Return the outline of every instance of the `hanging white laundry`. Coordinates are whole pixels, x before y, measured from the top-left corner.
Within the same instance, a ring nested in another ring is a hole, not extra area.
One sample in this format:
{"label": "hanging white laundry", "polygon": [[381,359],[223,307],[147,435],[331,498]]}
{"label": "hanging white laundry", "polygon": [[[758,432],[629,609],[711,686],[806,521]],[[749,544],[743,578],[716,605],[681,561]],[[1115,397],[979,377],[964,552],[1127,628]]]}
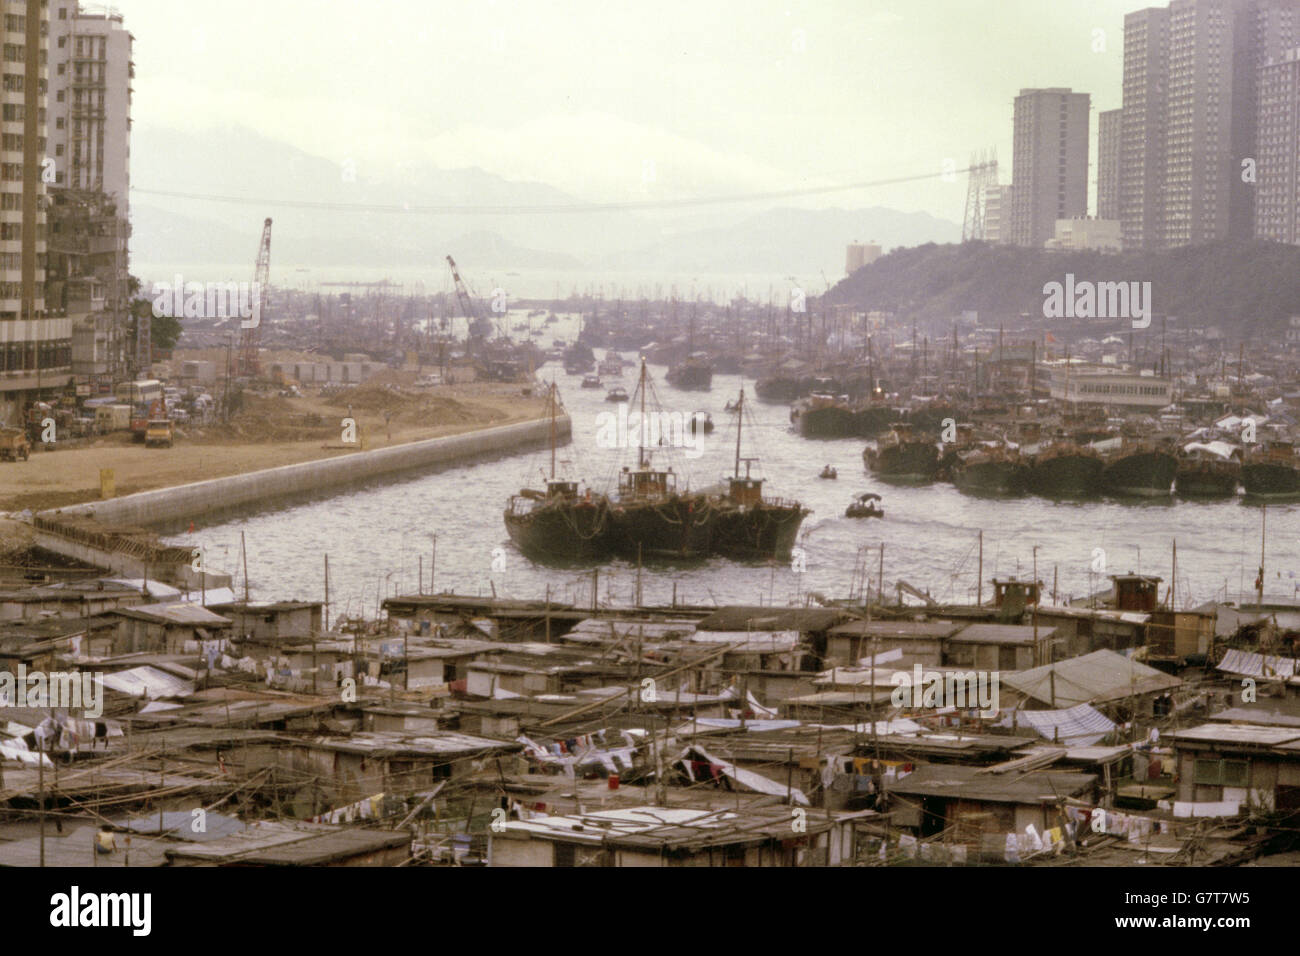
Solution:
{"label": "hanging white laundry", "polygon": [[1005,861],[1011,863],[1021,863],[1018,840],[1016,833],[1008,833],[1005,840],[1004,857]]}

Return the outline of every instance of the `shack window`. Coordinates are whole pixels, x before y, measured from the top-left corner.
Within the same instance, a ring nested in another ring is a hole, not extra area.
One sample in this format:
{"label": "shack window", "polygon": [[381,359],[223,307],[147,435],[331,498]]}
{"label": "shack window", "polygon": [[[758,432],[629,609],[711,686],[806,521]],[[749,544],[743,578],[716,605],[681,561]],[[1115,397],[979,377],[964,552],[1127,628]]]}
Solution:
{"label": "shack window", "polygon": [[1242,760],[1230,760],[1196,759],[1194,769],[1194,782],[1199,785],[1241,787],[1247,786],[1249,778],[1249,762]]}
{"label": "shack window", "polygon": [[562,843],[555,843],[554,848],[554,854],[553,858],[555,867],[608,867],[613,866],[613,860],[612,853],[600,847],[591,847]]}

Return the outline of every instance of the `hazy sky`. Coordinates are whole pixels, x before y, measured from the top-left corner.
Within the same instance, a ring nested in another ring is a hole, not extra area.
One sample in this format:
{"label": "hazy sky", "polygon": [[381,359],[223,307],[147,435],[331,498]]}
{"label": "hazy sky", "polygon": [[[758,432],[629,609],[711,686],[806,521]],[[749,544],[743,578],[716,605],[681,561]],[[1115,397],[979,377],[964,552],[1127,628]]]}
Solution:
{"label": "hazy sky", "polygon": [[[546,182],[590,201],[706,196],[843,183],[939,171],[948,158],[963,168],[973,149],[997,147],[1004,183],[1011,180],[1011,101],[1021,87],[1064,86],[1092,93],[1094,148],[1097,111],[1120,106],[1123,14],[1152,4],[1126,0],[735,0],[626,2],[484,0],[460,4],[434,0],[241,0],[199,5],[171,0],[116,0],[136,40],[135,123],[155,129],[205,130],[238,123],[335,161],[353,160],[359,173],[417,160],[448,168],[477,166],[507,178]],[[960,220],[966,182],[961,178],[822,196],[809,204],[852,206],[883,204]]]}

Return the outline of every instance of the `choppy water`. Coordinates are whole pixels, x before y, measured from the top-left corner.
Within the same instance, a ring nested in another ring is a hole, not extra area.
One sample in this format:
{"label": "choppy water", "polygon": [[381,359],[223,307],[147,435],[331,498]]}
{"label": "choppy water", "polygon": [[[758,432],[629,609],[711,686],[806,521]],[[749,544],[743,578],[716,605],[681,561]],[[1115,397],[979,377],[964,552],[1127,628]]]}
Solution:
{"label": "choppy water", "polygon": [[[900,578],[928,591],[939,601],[973,601],[976,593],[979,530],[983,531],[985,598],[990,597],[989,577],[1014,574],[1030,577],[1037,547],[1038,577],[1063,597],[1082,595],[1109,583],[1092,569],[1103,556],[1108,573],[1136,571],[1163,576],[1162,594],[1170,586],[1172,542],[1177,539],[1179,605],[1219,598],[1251,600],[1260,556],[1261,508],[1238,500],[1208,502],[1054,502],[1036,498],[994,500],[969,497],[947,484],[898,488],[877,482],[863,469],[861,439],[810,442],[791,430],[788,407],[752,401],[753,381],[744,381],[753,426],[745,425],[743,454],[760,456],[769,495],[797,498],[813,509],[801,531],[807,571],[797,574],[789,565],[741,564],[720,559],[684,566],[646,566],[641,584],[645,603],[686,602],[790,603],[813,591],[843,597],[866,574],[876,582],[883,542],[886,592]],[[546,449],[224,521],[170,540],[205,547],[211,565],[236,573],[240,589],[240,531],[246,532],[250,593],[255,600],[323,598],[323,555],[329,553],[331,612],[374,615],[379,594],[415,593],[421,556],[427,592],[436,534],[435,588],[459,593],[539,598],[589,603],[593,578],[589,569],[536,566],[512,547],[501,516],[508,496],[526,485],[536,487],[550,464]],[[668,459],[694,489],[730,474],[735,456],[734,417],[723,410],[742,385],[741,376],[715,375],[710,393],[681,393],[663,382],[664,368],[651,366],[651,374],[665,411],[710,411],[717,426],[693,460],[677,449]],[[570,473],[601,490],[613,484],[619,466],[635,464],[636,451],[597,447],[599,414],[618,410],[601,391],[579,389],[580,378],[548,365],[540,374],[556,377],[573,422],[573,443],[557,451]],[[1266,595],[1292,598],[1300,581],[1300,503],[1273,503],[1267,509]],[[600,601],[627,605],[634,600],[637,568],[617,560],[599,568]],[[885,520],[847,520],[842,513],[854,494],[872,489],[884,496]],[[817,479],[827,462],[838,468],[838,481]],[[629,367],[620,382],[632,393],[637,372]]]}

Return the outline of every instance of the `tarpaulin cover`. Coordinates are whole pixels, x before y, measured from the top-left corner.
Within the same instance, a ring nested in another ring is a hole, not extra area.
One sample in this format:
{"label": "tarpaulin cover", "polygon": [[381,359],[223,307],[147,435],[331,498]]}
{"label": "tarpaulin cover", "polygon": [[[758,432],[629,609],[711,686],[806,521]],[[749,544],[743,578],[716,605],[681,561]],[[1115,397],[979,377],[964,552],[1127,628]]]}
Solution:
{"label": "tarpaulin cover", "polygon": [[1220,671],[1230,674],[1248,676],[1264,679],[1282,679],[1292,683],[1297,683],[1297,659],[1263,655],[1236,649],[1228,649],[1217,667]]}
{"label": "tarpaulin cover", "polygon": [[[1018,711],[1014,717],[1015,726],[1027,726],[1046,739],[1053,740],[1069,745],[1084,746],[1096,743],[1113,731],[1116,725],[1106,716],[1087,704],[1081,704],[1071,708],[1059,710]],[[1009,715],[1001,722],[1009,727],[1012,723],[1013,717]]]}

